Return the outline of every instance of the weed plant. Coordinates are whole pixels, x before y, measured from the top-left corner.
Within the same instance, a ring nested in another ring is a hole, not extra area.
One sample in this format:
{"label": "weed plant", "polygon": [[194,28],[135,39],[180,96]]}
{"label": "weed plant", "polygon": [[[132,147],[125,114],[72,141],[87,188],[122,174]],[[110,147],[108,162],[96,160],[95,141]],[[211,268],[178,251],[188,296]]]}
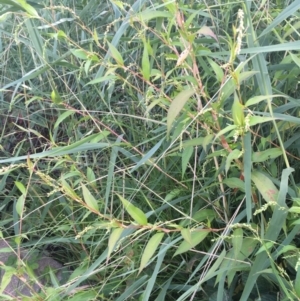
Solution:
{"label": "weed plant", "polygon": [[[183,300],[215,301],[236,300],[300,300],[299,237],[300,226],[299,169],[299,76],[300,70],[299,1],[278,0],[250,1],[183,1],[117,1],[113,0],[75,1],[8,1],[0,1],[1,62],[0,77],[0,175],[1,236],[14,241],[20,247],[47,249],[55,259],[65,264],[73,272],[67,282],[61,284],[52,277],[52,285],[21,300],[138,300],[142,301]],[[12,274],[20,275],[20,270],[15,269],[2,278],[1,293]],[[22,267],[30,268],[24,261]]]}

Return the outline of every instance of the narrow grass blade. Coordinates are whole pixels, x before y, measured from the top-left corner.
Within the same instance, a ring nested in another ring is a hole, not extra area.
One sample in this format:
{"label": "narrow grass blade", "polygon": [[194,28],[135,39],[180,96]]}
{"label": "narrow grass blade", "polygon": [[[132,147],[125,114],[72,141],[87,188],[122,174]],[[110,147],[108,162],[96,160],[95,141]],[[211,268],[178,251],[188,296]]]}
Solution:
{"label": "narrow grass blade", "polygon": [[137,169],[142,165],[146,163],[154,154],[159,148],[164,140],[166,139],[164,138],[162,138],[146,155],[130,170],[130,174],[131,173]]}

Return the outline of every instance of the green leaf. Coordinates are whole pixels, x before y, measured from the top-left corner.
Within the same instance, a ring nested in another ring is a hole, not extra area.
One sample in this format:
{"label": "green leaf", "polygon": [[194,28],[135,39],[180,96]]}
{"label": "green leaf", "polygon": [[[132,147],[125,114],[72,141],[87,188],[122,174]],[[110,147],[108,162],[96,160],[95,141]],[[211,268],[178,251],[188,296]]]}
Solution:
{"label": "green leaf", "polygon": [[108,245],[107,262],[109,259],[111,254],[114,249],[117,242],[121,236],[123,232],[124,229],[122,228],[114,228],[111,233],[109,238]]}
{"label": "green leaf", "polygon": [[241,179],[232,177],[233,178],[227,178],[223,180],[223,183],[227,185],[229,187],[233,189],[237,188],[242,191],[244,192],[245,190],[245,184]]}
{"label": "green leaf", "polygon": [[19,181],[15,181],[15,184],[22,194],[25,195],[26,193],[26,189],[24,185],[20,182]]}
{"label": "green leaf", "polygon": [[181,156],[182,166],[182,180],[183,178],[187,168],[187,166],[193,153],[194,149],[192,146],[188,146],[190,147],[186,147],[183,151]]}
{"label": "green leaf", "polygon": [[216,75],[217,80],[219,83],[223,83],[222,82],[224,78],[224,73],[221,67],[211,59],[207,58],[207,59],[213,70]]}
{"label": "green leaf", "polygon": [[103,82],[104,81],[108,81],[117,79],[117,76],[113,75],[107,75],[109,76],[105,76],[96,78],[93,80],[87,83],[86,85],[91,85]]}
{"label": "green leaf", "polygon": [[264,251],[268,251],[274,246],[274,242],[270,241],[264,243],[263,244],[255,254],[256,257],[259,253],[260,253]]}
{"label": "green leaf", "polygon": [[255,126],[254,125],[266,122],[273,121],[274,119],[273,117],[269,117],[255,116],[251,116],[249,121],[249,125],[251,126]]}
{"label": "green leaf", "polygon": [[242,247],[243,243],[243,230],[242,228],[238,228],[234,230],[232,236],[232,244],[233,248],[234,258],[237,259]]}
{"label": "green leaf", "polygon": [[144,10],[144,11],[133,18],[134,21],[139,21],[137,22],[144,21],[148,21],[154,18],[170,18],[174,17],[169,12],[163,11],[154,10],[146,9],[148,10]]}
{"label": "green leaf", "polygon": [[65,119],[71,115],[73,115],[75,112],[71,110],[69,110],[65,112],[61,114],[60,114],[56,121],[54,125],[54,129],[58,127],[60,123],[64,121]]}
{"label": "green leaf", "polygon": [[285,97],[282,95],[277,94],[279,95],[269,95],[257,96],[250,98],[247,102],[246,100],[245,107],[246,107],[256,104],[264,100],[269,99],[276,97]]}
{"label": "green leaf", "polygon": [[271,148],[264,151],[258,152],[256,152],[252,153],[252,162],[263,162],[268,160],[269,159],[273,159],[280,156],[283,153],[281,149],[279,148]]}
{"label": "green leaf", "polygon": [[175,97],[170,106],[167,117],[167,134],[169,135],[171,128],[172,125],[175,119],[191,96],[195,93],[195,90],[193,88],[189,88],[187,89],[182,91]]}
{"label": "green leaf", "polygon": [[142,59],[142,74],[144,78],[148,81],[150,80],[150,76],[151,72],[150,69],[150,64],[148,52],[148,46],[146,41],[144,41],[144,47]]}
{"label": "green leaf", "polygon": [[142,255],[138,274],[141,272],[148,263],[151,258],[155,252],[161,241],[164,235],[164,233],[156,233],[151,237],[146,246]]}
{"label": "green leaf", "polygon": [[52,103],[59,104],[63,102],[63,101],[59,94],[57,90],[53,89],[55,90],[52,90],[51,95],[51,100],[54,102]]}
{"label": "green leaf", "polygon": [[251,174],[251,178],[254,183],[256,187],[263,197],[267,202],[277,202],[278,194],[278,190],[271,180],[266,176],[258,171],[253,171]]}
{"label": "green leaf", "polygon": [[28,14],[35,17],[39,17],[39,16],[36,10],[24,0],[15,0]]}
{"label": "green leaf", "polygon": [[98,212],[99,212],[99,209],[98,204],[96,200],[90,192],[83,183],[82,186],[82,190],[84,199],[87,205],[94,210]]}
{"label": "green leaf", "polygon": [[22,194],[18,199],[16,203],[16,212],[20,215],[18,216],[22,216],[22,214],[24,209],[25,199],[25,195]]}
{"label": "green leaf", "polygon": [[184,228],[181,230],[181,234],[185,241],[189,243],[191,245],[192,245],[192,241],[191,230],[188,228]]}
{"label": "green leaf", "polygon": [[240,126],[244,126],[245,121],[244,112],[244,108],[240,103],[238,97],[236,93],[234,93],[234,101],[232,107],[232,117],[234,121],[234,125]]}
{"label": "green leaf", "polygon": [[236,149],[229,153],[229,154],[226,160],[226,164],[225,167],[226,175],[231,165],[231,162],[236,159],[238,159],[241,155],[242,153],[243,152],[237,149]]}
{"label": "green leaf", "polygon": [[107,42],[112,56],[118,64],[124,66],[124,62],[122,57],[120,53],[114,45],[108,42]]}
{"label": "green leaf", "polygon": [[72,49],[70,50],[72,54],[76,57],[80,59],[87,60],[88,58],[88,52],[82,49]]}
{"label": "green leaf", "polygon": [[134,220],[134,221],[140,225],[147,225],[147,218],[143,211],[136,207],[131,203],[120,195],[118,194],[117,194],[123,205],[125,209],[128,213]]}
{"label": "green leaf", "polygon": [[177,250],[174,255],[175,256],[182,253],[189,251],[189,250],[197,245],[202,241],[204,240],[207,235],[208,235],[209,231],[201,230],[200,228],[200,231],[192,231],[191,234],[191,243],[190,243],[185,240],[180,244]]}

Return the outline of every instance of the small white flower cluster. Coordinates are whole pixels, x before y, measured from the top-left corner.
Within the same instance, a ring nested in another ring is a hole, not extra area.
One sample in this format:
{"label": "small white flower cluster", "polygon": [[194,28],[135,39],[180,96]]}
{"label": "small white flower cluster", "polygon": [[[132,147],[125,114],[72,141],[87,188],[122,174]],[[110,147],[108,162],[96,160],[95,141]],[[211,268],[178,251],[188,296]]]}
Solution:
{"label": "small white flower cluster", "polygon": [[235,54],[238,55],[240,54],[242,42],[243,34],[245,28],[244,25],[244,13],[242,9],[239,9],[238,12],[237,16],[239,21],[239,25],[237,29],[236,28],[237,35],[237,39],[235,51]]}

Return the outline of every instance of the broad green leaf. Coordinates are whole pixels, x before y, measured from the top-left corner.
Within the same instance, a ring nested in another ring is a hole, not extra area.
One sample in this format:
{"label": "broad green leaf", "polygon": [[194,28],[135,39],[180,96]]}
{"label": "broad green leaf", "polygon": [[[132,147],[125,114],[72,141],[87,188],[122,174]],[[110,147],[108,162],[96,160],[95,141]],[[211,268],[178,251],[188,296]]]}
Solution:
{"label": "broad green leaf", "polygon": [[118,64],[124,66],[124,62],[122,57],[120,53],[114,45],[108,42],[107,42],[112,56]]}
{"label": "broad green leaf", "polygon": [[16,2],[30,15],[35,17],[39,17],[38,13],[37,12],[34,7],[33,7],[26,2],[28,1],[22,0],[15,0],[15,2]]}
{"label": "broad green leaf", "polygon": [[229,154],[226,160],[225,169],[227,175],[227,173],[231,165],[231,162],[236,159],[238,159],[241,155],[242,153],[243,152],[237,149],[236,149],[229,153]]}
{"label": "broad green leaf", "polygon": [[224,79],[224,73],[221,67],[211,59],[209,58],[207,58],[207,59],[213,70],[216,75],[217,80],[220,84]]}
{"label": "broad green leaf", "polygon": [[234,130],[238,127],[235,125],[230,125],[226,127],[222,130],[221,131],[220,130],[216,136],[215,135],[215,140],[219,137],[230,131]]}
{"label": "broad green leaf", "polygon": [[256,187],[263,197],[267,202],[277,202],[278,194],[278,190],[271,180],[266,176],[260,172],[258,171],[253,171],[251,174],[252,181],[253,181]]}
{"label": "broad green leaf", "polygon": [[184,148],[192,146],[199,146],[203,144],[204,140],[204,138],[203,137],[199,137],[197,138],[196,138],[188,140],[184,140],[182,143],[182,147]]}
{"label": "broad green leaf", "polygon": [[191,229],[187,228],[184,228],[181,230],[181,234],[185,241],[189,243],[191,245],[193,244],[192,239],[191,233]]}
{"label": "broad green leaf", "polygon": [[115,247],[117,242],[121,236],[123,232],[124,229],[122,228],[114,228],[111,233],[109,238],[108,245],[107,262],[109,259],[111,254]]}
{"label": "broad green leaf", "polygon": [[221,97],[222,101],[228,99],[234,92],[237,88],[237,84],[239,83],[240,84],[244,81],[255,75],[258,72],[254,71],[246,71],[248,72],[243,72],[238,74],[238,83],[232,78],[230,79],[222,86],[221,91]]}
{"label": "broad green leaf", "polygon": [[113,75],[107,75],[109,76],[105,76],[97,78],[96,78],[93,80],[87,83],[86,85],[95,84],[100,83],[104,81],[108,81],[117,79],[117,76]]}
{"label": "broad green leaf", "polygon": [[26,193],[26,189],[24,185],[20,182],[19,181],[15,181],[15,184],[22,194],[25,195]]}
{"label": "broad green leaf", "polygon": [[[292,206],[288,211],[294,213],[298,213],[299,215],[300,211],[300,207],[296,206]],[[297,224],[300,223],[300,220],[297,220],[296,223],[295,222],[292,224]]]}
{"label": "broad green leaf", "polygon": [[203,138],[203,143],[202,145],[204,150],[207,152],[207,148],[208,146],[212,141],[214,137],[214,135],[212,134],[210,134],[206,136]]}
{"label": "broad green leaf", "polygon": [[266,161],[270,159],[273,159],[281,155],[282,155],[282,150],[279,148],[272,148],[265,150],[266,151],[256,152],[252,153],[252,162],[262,162]]}
{"label": "broad green leaf", "polygon": [[[11,281],[13,276],[16,277],[13,275],[18,275],[19,271],[11,266],[9,266],[3,265],[2,268],[5,271],[1,271],[1,281],[0,290],[0,294],[2,294],[5,289],[8,285],[12,283]],[[4,300],[6,299],[1,299]],[[7,299],[10,300],[12,299]]]}
{"label": "broad green leaf", "polygon": [[186,147],[183,151],[181,156],[182,166],[182,180],[183,178],[187,168],[187,166],[193,153],[194,149],[192,146],[188,146],[190,147]]}
{"label": "broad green leaf", "polygon": [[164,11],[153,10],[147,9],[149,10],[145,10],[141,13],[134,17],[133,18],[134,21],[139,21],[137,22],[144,21],[148,21],[154,18],[170,18],[174,17],[168,12]]}
{"label": "broad green leaf", "polygon": [[25,200],[25,196],[23,193],[18,199],[16,203],[16,211],[20,217],[21,216],[22,216],[24,208]]}
{"label": "broad green leaf", "polygon": [[88,167],[87,168],[87,179],[90,185],[93,185],[91,186],[95,185],[95,183],[96,177],[94,172],[92,168]]}
{"label": "broad green leaf", "polygon": [[259,253],[260,253],[264,251],[268,251],[274,246],[274,242],[270,241],[268,241],[264,243],[263,244],[255,254],[256,257]]}
{"label": "broad green leaf", "polygon": [[72,54],[76,57],[80,59],[87,60],[88,58],[88,52],[82,49],[72,49],[70,50]]}
{"label": "broad green leaf", "polygon": [[244,126],[245,121],[244,112],[244,108],[239,101],[238,97],[236,93],[234,93],[234,101],[232,107],[232,117],[234,121],[234,125],[239,126]]}
{"label": "broad green leaf", "polygon": [[200,210],[194,213],[192,217],[192,218],[198,222],[208,221],[210,222],[216,218],[216,214],[214,210],[210,209],[200,209]]}
{"label": "broad green leaf", "polygon": [[150,69],[150,64],[148,50],[147,42],[145,40],[144,42],[144,47],[142,59],[142,74],[144,78],[148,81],[150,80],[150,76],[151,72]]}
{"label": "broad green leaf", "polygon": [[143,252],[141,260],[138,274],[141,272],[148,263],[151,258],[155,252],[161,241],[164,235],[164,233],[157,233],[153,235],[148,242]]}
{"label": "broad green leaf", "polygon": [[223,180],[223,183],[227,185],[229,187],[233,189],[237,188],[242,191],[244,192],[245,190],[245,184],[241,179],[232,177],[233,178],[227,178]]}
{"label": "broad green leaf", "polygon": [[82,186],[82,190],[84,199],[87,205],[94,210],[98,212],[99,212],[99,209],[98,204],[96,200],[90,192],[83,183]]}
{"label": "broad green leaf", "polygon": [[147,218],[143,211],[136,207],[131,203],[120,195],[118,194],[117,194],[123,205],[125,209],[128,213],[134,220],[134,221],[140,225],[147,225]]}
{"label": "broad green leaf", "polygon": [[292,53],[290,53],[292,60],[295,62],[298,67],[300,67],[300,60],[298,56]]}
{"label": "broad green leaf", "polygon": [[169,135],[171,128],[172,125],[175,119],[191,96],[195,93],[195,90],[193,88],[189,88],[180,92],[174,99],[170,105],[167,117],[167,134]]}
{"label": "broad green leaf", "polygon": [[262,101],[267,99],[271,99],[275,97],[285,97],[282,95],[276,94],[278,95],[269,95],[257,96],[253,97],[246,101],[245,106],[246,107],[256,104]]}
{"label": "broad green leaf", "polygon": [[191,243],[190,243],[185,240],[180,244],[177,250],[174,255],[175,256],[182,253],[189,251],[192,247],[193,248],[206,238],[207,234],[208,236],[209,231],[199,229],[201,230],[199,231],[192,231],[191,234]]}
{"label": "broad green leaf", "polygon": [[242,247],[243,241],[243,230],[242,228],[238,228],[234,230],[232,236],[232,244],[233,248],[234,258],[237,259]]}
{"label": "broad green leaf", "polygon": [[254,125],[266,122],[273,121],[274,119],[273,117],[269,117],[255,116],[251,116],[250,119],[249,124],[250,126],[254,126]]}
{"label": "broad green leaf", "polygon": [[71,110],[67,110],[69,111],[65,111],[64,113],[60,114],[54,125],[54,129],[58,127],[60,124],[62,122],[68,117],[71,115],[73,115],[75,112]]}
{"label": "broad green leaf", "polygon": [[53,89],[55,90],[52,90],[51,95],[51,100],[54,102],[52,103],[59,104],[63,102],[63,101],[57,90]]}

